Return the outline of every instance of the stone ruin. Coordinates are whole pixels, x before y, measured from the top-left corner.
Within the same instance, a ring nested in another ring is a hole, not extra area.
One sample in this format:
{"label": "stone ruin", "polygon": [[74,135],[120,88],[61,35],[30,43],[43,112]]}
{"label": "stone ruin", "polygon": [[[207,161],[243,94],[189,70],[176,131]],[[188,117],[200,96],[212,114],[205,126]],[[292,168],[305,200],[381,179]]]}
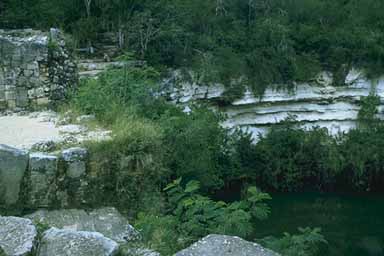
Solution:
{"label": "stone ruin", "polygon": [[54,106],[57,101],[64,98],[68,89],[76,85],[77,81],[77,67],[69,51],[65,46],[66,44],[63,36],[59,30],[51,28],[50,32],[44,32],[27,29],[25,30],[0,30],[0,111],[8,110],[31,109],[39,109]]}

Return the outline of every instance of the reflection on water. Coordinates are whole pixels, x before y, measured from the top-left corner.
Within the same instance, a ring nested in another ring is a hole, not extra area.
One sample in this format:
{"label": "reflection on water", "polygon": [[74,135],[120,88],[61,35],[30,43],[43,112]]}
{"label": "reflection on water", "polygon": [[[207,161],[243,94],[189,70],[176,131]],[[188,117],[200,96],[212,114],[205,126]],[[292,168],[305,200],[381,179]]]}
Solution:
{"label": "reflection on water", "polygon": [[323,234],[329,243],[330,250],[327,254],[333,256],[347,255],[350,256],[373,256],[384,255],[384,196],[336,196],[313,194],[287,194],[285,195],[272,195],[273,199],[270,204],[272,209],[271,217],[266,221],[255,223],[256,227],[256,237],[259,238],[269,235],[280,235],[284,232],[296,233],[297,227],[322,227]]}

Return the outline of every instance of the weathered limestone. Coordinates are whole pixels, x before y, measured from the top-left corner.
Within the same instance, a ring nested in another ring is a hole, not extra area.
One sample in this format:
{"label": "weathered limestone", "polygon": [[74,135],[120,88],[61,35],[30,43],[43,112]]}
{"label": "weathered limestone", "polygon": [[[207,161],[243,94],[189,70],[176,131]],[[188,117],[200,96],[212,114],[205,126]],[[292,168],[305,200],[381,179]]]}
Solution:
{"label": "weathered limestone", "polygon": [[37,231],[31,220],[27,219],[20,218],[14,217],[0,217],[0,253],[3,249],[3,251],[6,256],[20,256],[29,255],[31,252],[37,238]]}
{"label": "weathered limestone", "polygon": [[238,237],[227,236],[223,235],[208,235],[208,236],[200,240],[186,249],[179,252],[174,255],[177,256],[219,256],[217,255],[224,256],[277,256],[280,255],[255,243],[249,242],[242,239]]}
{"label": "weathered limestone", "polygon": [[87,156],[87,150],[83,148],[69,148],[71,149],[67,149],[62,152],[62,156],[64,160],[67,164],[67,176],[71,178],[78,178],[85,174],[86,170],[86,163],[85,163]]}
{"label": "weathered limestone", "polygon": [[[76,147],[74,148],[67,149],[62,152],[62,158],[64,162],[65,173],[60,181],[59,189],[62,196],[68,199],[68,203],[64,203],[63,206],[67,206],[71,204],[77,207],[81,206],[82,204],[86,204],[88,198],[87,195],[87,189],[89,184],[86,173],[87,167],[86,165],[87,161],[87,150],[83,148]],[[63,202],[65,200],[60,200]]]}
{"label": "weathered limestone", "polygon": [[77,82],[77,68],[65,46],[63,37],[58,30],[53,29],[48,33],[28,29],[26,30],[0,30],[0,110],[9,109],[39,107],[53,104],[55,100],[60,100],[65,96],[65,92],[70,86],[74,86]]}
{"label": "weathered limestone", "polygon": [[88,189],[88,185],[90,178],[87,174],[87,150],[83,148],[70,148],[60,153],[52,154],[35,152],[31,153],[0,144],[0,208],[7,209],[19,209],[22,207],[31,209],[46,208],[69,207],[76,207],[87,203],[89,199]]}
{"label": "weathered limestone", "polygon": [[3,145],[0,144],[0,206],[8,206],[18,203],[19,197],[22,181],[26,172],[28,161],[28,152],[20,150]]}
{"label": "weathered limestone", "polygon": [[112,256],[117,254],[119,247],[117,243],[110,239],[105,237],[101,234],[96,232],[91,232],[67,230],[62,230],[55,228],[51,228],[44,233],[39,245],[37,256],[53,256],[51,255],[59,256],[75,255],[80,256]]}
{"label": "weathered limestone", "polygon": [[[214,84],[207,86],[203,85],[197,81],[188,82],[177,74],[165,82],[166,94],[172,102],[182,106],[188,111],[188,105],[201,101],[209,102],[214,108],[226,114],[228,118],[222,125],[227,128],[239,128],[250,131],[256,140],[259,134],[265,134],[271,126],[277,125],[288,117],[294,117],[298,126],[309,129],[317,126],[327,128],[331,134],[347,131],[356,127],[357,116],[360,108],[359,104],[362,97],[368,96],[372,92],[376,93],[384,102],[384,77],[374,81],[367,79],[362,72],[351,70],[345,81],[345,86],[332,87],[333,82],[332,75],[326,72],[322,73],[311,82],[297,84],[292,90],[280,89],[269,86],[261,97],[254,95],[249,89],[244,93],[243,97],[224,106],[216,103],[221,101],[225,90],[224,85]],[[379,107],[379,117],[384,119],[384,103]]]}
{"label": "weathered limestone", "polygon": [[160,253],[154,251],[149,249],[141,248],[130,248],[128,249],[122,249],[120,253],[123,256],[161,256]]}
{"label": "weathered limestone", "polygon": [[42,223],[48,226],[59,228],[67,230],[83,231],[98,232],[115,241],[121,243],[137,239],[138,233],[129,223],[126,218],[121,215],[115,208],[101,208],[88,213],[83,210],[59,210],[51,211],[41,210],[24,217],[31,219],[35,223]]}
{"label": "weathered limestone", "polygon": [[42,153],[32,153],[30,155],[29,164],[30,180],[29,205],[34,207],[41,208],[49,207],[55,200],[55,193],[57,189],[56,181],[56,177],[58,169],[58,158],[59,157]]}

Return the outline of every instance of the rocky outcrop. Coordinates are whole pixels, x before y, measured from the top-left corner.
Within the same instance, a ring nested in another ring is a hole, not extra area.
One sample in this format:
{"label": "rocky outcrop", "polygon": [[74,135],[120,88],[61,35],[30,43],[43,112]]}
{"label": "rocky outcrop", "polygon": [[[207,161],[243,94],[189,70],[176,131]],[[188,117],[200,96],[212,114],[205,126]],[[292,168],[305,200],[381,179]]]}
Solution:
{"label": "rocky outcrop", "polygon": [[29,195],[30,195],[28,204],[32,207],[43,208],[49,207],[51,203],[55,200],[54,196],[57,189],[56,178],[58,170],[58,157],[54,155],[51,155],[43,153],[30,153],[29,163],[30,187]]}
{"label": "rocky outcrop", "polygon": [[141,248],[129,248],[125,249],[122,249],[121,251],[121,255],[124,256],[161,256],[160,253],[154,251],[149,249]]}
{"label": "rocky outcrop", "polygon": [[25,256],[29,255],[44,256],[62,256],[60,255],[95,256],[123,255],[130,256],[160,256],[160,253],[144,248],[139,234],[129,223],[126,218],[119,213],[115,208],[102,208],[87,212],[80,210],[65,210],[49,211],[41,210],[24,218],[12,217],[0,217],[0,256]]}
{"label": "rocky outcrop", "polygon": [[122,243],[137,239],[138,233],[120,213],[114,208],[100,208],[92,211],[88,213],[83,210],[59,210],[51,211],[41,210],[24,217],[31,219],[35,223],[41,223],[45,225],[67,230],[98,232],[111,239],[117,242]]}
{"label": "rocky outcrop", "polygon": [[0,110],[24,108],[35,108],[55,104],[55,101],[65,98],[66,90],[77,83],[77,69],[75,64],[66,47],[64,39],[61,33],[56,29],[51,29],[50,33],[26,29],[28,30],[0,30]]}
{"label": "rocky outcrop", "polygon": [[55,228],[51,228],[44,233],[39,245],[37,256],[53,256],[51,255],[59,256],[75,255],[80,256],[112,256],[118,254],[118,244],[112,240],[103,236],[102,234],[95,232],[78,231],[68,230],[62,230]]}
{"label": "rocky outcrop", "polygon": [[259,256],[278,256],[280,255],[255,243],[249,242],[242,239],[238,237],[227,236],[223,235],[208,235],[208,236],[200,240],[186,249],[179,252],[174,255],[177,256],[219,256]]}
{"label": "rocky outcrop", "polygon": [[14,217],[0,217],[0,254],[1,256],[1,249],[6,256],[20,256],[29,255],[31,253],[37,238],[37,231],[35,227],[29,219],[26,219]]}
{"label": "rocky outcrop", "polygon": [[24,178],[27,169],[28,161],[28,154],[26,151],[20,150],[3,145],[0,144],[0,205],[11,206],[18,202],[23,178]]}
{"label": "rocky outcrop", "polygon": [[[256,140],[259,134],[265,134],[271,126],[276,125],[288,117],[294,117],[297,125],[308,129],[316,126],[328,128],[331,134],[347,131],[356,127],[357,116],[360,108],[360,99],[372,93],[376,93],[384,103],[384,77],[377,80],[370,80],[365,77],[364,73],[356,70],[351,70],[347,77],[343,86],[334,87],[331,74],[325,72],[320,74],[313,81],[306,83],[298,83],[291,90],[278,88],[271,86],[260,96],[256,96],[248,89],[241,98],[225,105],[219,103],[223,101],[225,89],[223,85],[215,84],[208,86],[203,85],[197,81],[182,79],[177,73],[169,80],[165,81],[166,95],[172,102],[185,107],[189,112],[189,105],[202,101],[210,103],[211,106],[227,115],[227,119],[222,126],[229,128],[239,128],[251,132]],[[379,107],[380,117],[384,118],[383,112],[384,104]]]}
{"label": "rocky outcrop", "polygon": [[76,206],[86,202],[86,193],[88,186],[88,177],[86,171],[86,160],[87,150],[83,148],[71,148],[55,154],[39,153],[35,152],[31,153],[4,145],[0,144],[0,208],[8,209],[17,207],[33,209],[41,208],[62,207]]}

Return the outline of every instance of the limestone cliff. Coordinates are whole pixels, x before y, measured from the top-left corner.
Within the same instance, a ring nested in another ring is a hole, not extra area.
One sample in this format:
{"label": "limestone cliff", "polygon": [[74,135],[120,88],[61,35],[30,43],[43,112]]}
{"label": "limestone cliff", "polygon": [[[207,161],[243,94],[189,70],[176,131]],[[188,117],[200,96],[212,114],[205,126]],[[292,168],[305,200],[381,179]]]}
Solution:
{"label": "limestone cliff", "polygon": [[[351,70],[345,80],[345,85],[336,87],[332,85],[332,75],[326,72],[321,73],[312,81],[305,83],[297,83],[292,90],[275,88],[271,86],[259,97],[255,95],[248,89],[241,98],[226,105],[219,104],[225,90],[224,85],[216,84],[208,86],[202,85],[197,82],[183,80],[177,75],[166,81],[167,95],[172,102],[186,107],[187,112],[190,105],[194,103],[204,101],[226,114],[227,119],[222,125],[228,128],[238,127],[251,132],[256,140],[259,134],[265,134],[270,126],[277,125],[288,117],[294,117],[298,126],[310,129],[317,126],[327,128],[333,134],[350,130],[355,127],[361,98],[367,96],[371,93],[376,93],[384,101],[384,77],[374,80],[368,80],[362,71]],[[380,117],[383,117],[382,112],[384,105],[381,104],[379,108]]]}

